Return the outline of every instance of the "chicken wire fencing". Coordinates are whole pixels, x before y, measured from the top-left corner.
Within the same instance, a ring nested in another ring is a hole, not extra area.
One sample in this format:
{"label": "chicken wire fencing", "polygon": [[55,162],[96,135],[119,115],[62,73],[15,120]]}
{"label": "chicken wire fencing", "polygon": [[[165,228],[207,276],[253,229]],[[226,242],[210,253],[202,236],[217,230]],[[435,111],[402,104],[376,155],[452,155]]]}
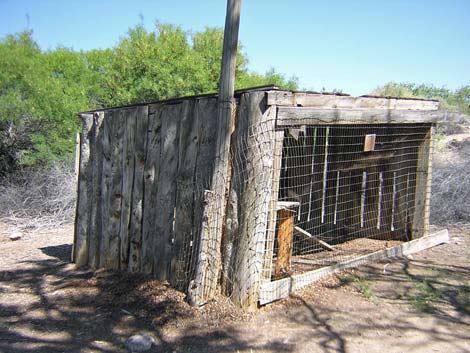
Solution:
{"label": "chicken wire fencing", "polygon": [[[291,126],[272,130],[261,126],[250,129],[251,139],[257,144],[251,145],[239,137],[232,151],[232,185],[227,208],[227,220],[224,249],[228,256],[221,255],[225,260],[222,282],[229,282],[228,294],[234,285],[243,291],[243,280],[229,273],[240,273],[236,269],[244,264],[249,272],[248,276],[260,276],[262,281],[273,281],[328,266],[339,264],[361,256],[392,247],[424,234],[426,205],[429,191],[428,178],[432,133],[432,124],[348,124]],[[250,216],[253,229],[238,233],[240,237],[227,237],[227,233],[231,233]],[[251,260],[238,256],[235,252],[246,246],[252,246],[252,254],[257,254],[250,267],[245,264]],[[251,242],[244,239],[245,234],[254,238]],[[242,197],[243,193],[251,193],[253,197]]]}

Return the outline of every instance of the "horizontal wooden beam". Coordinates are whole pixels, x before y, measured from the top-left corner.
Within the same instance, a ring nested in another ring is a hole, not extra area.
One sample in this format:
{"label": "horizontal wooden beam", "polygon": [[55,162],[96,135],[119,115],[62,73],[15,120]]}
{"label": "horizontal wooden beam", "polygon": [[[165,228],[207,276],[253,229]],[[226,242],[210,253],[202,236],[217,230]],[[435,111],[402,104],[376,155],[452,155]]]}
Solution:
{"label": "horizontal wooden beam", "polygon": [[372,109],[347,109],[325,108],[284,107],[279,107],[277,117],[277,126],[292,126],[318,124],[330,124],[334,123],[349,124],[359,124],[363,123],[367,124],[386,123],[435,123],[441,118],[443,113],[439,111],[400,110]]}
{"label": "horizontal wooden beam", "polygon": [[297,226],[295,226],[294,229],[297,233],[302,235],[318,243],[324,247],[331,251],[334,251],[335,249],[334,247],[308,232]]}
{"label": "horizontal wooden beam", "polygon": [[439,101],[413,99],[374,97],[357,97],[328,94],[324,94],[301,92],[296,93],[288,91],[269,91],[267,95],[267,105],[288,106],[311,107],[350,109],[366,108],[369,109],[384,109],[407,110],[435,110],[439,109]]}
{"label": "horizontal wooden beam", "polygon": [[275,281],[263,283],[260,288],[259,304],[262,305],[287,297],[293,292],[302,288],[329,275],[339,272],[348,268],[356,267],[374,261],[379,261],[388,258],[392,258],[409,255],[440,244],[449,242],[449,234],[447,230],[443,230],[438,232],[390,248],[378,251],[327,267],[307,272],[287,278]]}

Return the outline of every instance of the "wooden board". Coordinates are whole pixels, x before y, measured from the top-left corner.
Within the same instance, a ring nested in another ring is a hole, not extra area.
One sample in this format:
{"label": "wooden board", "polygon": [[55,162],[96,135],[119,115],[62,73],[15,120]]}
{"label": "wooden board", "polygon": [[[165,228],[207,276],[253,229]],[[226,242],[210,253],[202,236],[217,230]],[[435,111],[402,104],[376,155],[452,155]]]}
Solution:
{"label": "wooden board", "polygon": [[90,201],[91,216],[90,217],[90,230],[89,253],[88,264],[91,268],[95,268],[99,267],[100,259],[100,247],[102,230],[101,225],[101,191],[102,193],[101,187],[103,160],[102,147],[104,112],[94,113],[93,132],[93,140],[91,154],[93,158],[92,163],[92,181],[93,185],[92,192],[92,198]]}
{"label": "wooden board", "polygon": [[278,251],[275,269],[275,278],[282,278],[290,274],[290,269],[293,246],[293,240],[294,222],[295,210],[283,210],[278,211],[279,226],[278,235]]}
{"label": "wooden board", "polygon": [[156,249],[156,208],[158,193],[157,183],[160,170],[165,166],[160,165],[161,155],[161,143],[162,105],[151,105],[149,109],[146,152],[144,174],[144,198],[142,222],[142,250],[141,271],[145,273],[154,273],[154,256]]}
{"label": "wooden board", "polygon": [[409,255],[437,245],[449,242],[449,235],[447,230],[443,230],[397,246],[382,250],[331,266],[311,271],[298,275],[272,282],[263,283],[260,289],[259,303],[262,305],[287,297],[292,293],[306,286],[327,276],[341,271],[345,269],[355,267],[366,264],[373,261],[379,261],[386,258],[391,258]]}
{"label": "wooden board", "polygon": [[156,238],[154,258],[154,273],[157,279],[162,280],[168,280],[169,276],[171,253],[171,249],[173,241],[173,232],[176,197],[176,186],[178,162],[179,134],[182,110],[182,103],[179,104],[162,106],[161,151],[161,157],[159,163],[161,167],[158,174],[157,187],[158,193],[155,207],[156,209],[155,219],[156,228],[155,230]]}
{"label": "wooden board", "polygon": [[419,147],[416,175],[416,186],[412,235],[414,239],[422,236],[427,233],[429,225],[430,200],[431,194],[432,164],[433,142],[433,127],[430,127],[428,132]]}
{"label": "wooden board", "polygon": [[127,270],[129,262],[130,240],[129,234],[130,230],[131,211],[132,199],[132,193],[134,173],[135,169],[134,160],[135,132],[136,122],[136,109],[129,109],[121,112],[124,116],[123,126],[124,126],[123,144],[122,151],[123,158],[122,171],[122,197],[120,233],[121,242],[120,251],[120,269]]}
{"label": "wooden board", "polygon": [[115,269],[119,268],[120,242],[121,206],[122,198],[122,166],[123,162],[122,155],[122,145],[124,128],[123,117],[119,110],[112,110],[107,113],[104,122],[103,151],[102,198],[101,196],[102,208],[102,216],[101,221],[102,231],[102,235],[100,247],[100,267]]}
{"label": "wooden board", "polygon": [[77,193],[77,201],[75,227],[74,235],[73,260],[77,266],[83,266],[88,264],[88,250],[90,233],[89,224],[90,211],[89,204],[92,194],[92,164],[90,160],[90,143],[92,139],[93,121],[93,114],[81,114],[82,124],[82,129],[80,137],[81,145],[80,143],[79,181]]}
{"label": "wooden board", "polygon": [[109,224],[111,188],[112,178],[112,144],[114,110],[105,111],[105,114],[102,126],[102,154],[103,158],[102,163],[102,177],[100,181],[101,185],[101,197],[100,202],[101,208],[100,253],[100,260],[99,267],[106,268],[107,264],[107,257],[104,255],[108,252],[110,239],[110,228]]}
{"label": "wooden board", "polygon": [[191,258],[189,272],[192,279],[188,291],[188,298],[193,305],[201,305],[213,297],[216,292],[217,282],[218,278],[213,267],[216,263],[214,257],[216,253],[211,251],[212,247],[211,235],[209,227],[210,221],[208,218],[212,215],[212,193],[208,191],[211,187],[211,182],[213,171],[213,164],[215,152],[216,138],[214,132],[217,125],[217,100],[213,98],[197,99],[197,113],[199,121],[198,136],[198,145],[194,183],[193,237],[194,244],[191,250]]}
{"label": "wooden board", "polygon": [[274,121],[271,117],[272,111],[268,109],[264,112],[265,92],[253,92],[242,95],[239,106],[240,112],[236,124],[237,145],[239,149],[238,156],[242,156],[236,164],[235,176],[246,178],[246,180],[232,178],[232,184],[236,189],[241,212],[239,216],[239,224],[236,249],[236,258],[234,266],[232,300],[242,307],[247,308],[255,306],[258,300],[259,289],[266,241],[266,230],[268,222],[268,216],[272,190],[272,177],[274,141],[273,137],[274,129]]}
{"label": "wooden board", "polygon": [[375,109],[340,109],[292,107],[278,107],[277,124],[278,127],[286,126],[341,123],[348,124],[359,124],[364,123],[369,124],[374,123],[430,123],[437,122],[444,114],[440,111],[431,110],[427,111],[411,110],[397,110]]}
{"label": "wooden board", "polygon": [[305,93],[301,92],[296,93],[288,91],[268,91],[267,105],[290,106],[331,108],[348,109],[385,109],[408,110],[435,110],[439,109],[439,102],[435,101],[410,99],[389,98],[375,97],[357,97],[333,95]]}
{"label": "wooden board", "polygon": [[144,192],[144,175],[147,139],[148,115],[148,106],[138,106],[136,111],[136,115],[134,139],[134,171],[132,193],[131,214],[129,232],[129,253],[128,270],[131,272],[137,272],[141,270],[142,240],[142,221]]}
{"label": "wooden board", "polygon": [[280,181],[282,161],[282,150],[284,135],[284,131],[276,131],[274,134],[273,167],[271,203],[270,203],[268,223],[267,227],[266,244],[262,277],[263,280],[270,280],[272,273],[272,261],[274,250],[276,227],[278,210],[288,208],[294,206],[294,204],[298,207],[298,202],[290,202],[288,206],[287,202],[278,201],[278,198],[280,186]]}
{"label": "wooden board", "polygon": [[178,161],[177,178],[177,190],[175,210],[174,240],[171,253],[170,274],[170,282],[172,286],[178,289],[184,289],[188,286],[189,277],[187,271],[187,263],[190,259],[190,253],[192,245],[192,229],[194,202],[194,179],[196,164],[198,141],[199,119],[197,108],[197,103],[194,101],[186,101],[182,103],[181,118],[181,123],[179,133]]}

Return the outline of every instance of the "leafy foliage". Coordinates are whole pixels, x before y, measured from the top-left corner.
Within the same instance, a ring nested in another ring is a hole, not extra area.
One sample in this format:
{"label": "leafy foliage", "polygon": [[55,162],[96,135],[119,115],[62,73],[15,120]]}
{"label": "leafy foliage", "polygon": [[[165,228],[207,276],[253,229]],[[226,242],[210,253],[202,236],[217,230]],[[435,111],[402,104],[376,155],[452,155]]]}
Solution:
{"label": "leafy foliage", "polygon": [[[108,106],[122,105],[217,91],[222,53],[223,30],[215,28],[207,28],[202,32],[191,33],[173,25],[158,23],[154,31],[149,31],[139,25],[133,28],[112,48],[79,52],[62,47],[48,51],[42,51],[33,39],[31,31],[5,36],[0,43],[0,176],[20,165],[32,166],[69,158],[73,152],[74,134],[78,131],[77,112]],[[296,78],[287,79],[273,69],[263,75],[247,70],[248,61],[240,46],[237,61],[237,88],[267,84],[274,84],[291,89],[297,88]]]}
{"label": "leafy foliage", "polygon": [[425,84],[405,83],[399,83],[391,82],[374,90],[371,94],[384,96],[414,98],[435,99],[440,100],[442,107],[448,110],[466,114],[470,114],[470,84],[453,91],[444,87],[436,87],[432,85]]}

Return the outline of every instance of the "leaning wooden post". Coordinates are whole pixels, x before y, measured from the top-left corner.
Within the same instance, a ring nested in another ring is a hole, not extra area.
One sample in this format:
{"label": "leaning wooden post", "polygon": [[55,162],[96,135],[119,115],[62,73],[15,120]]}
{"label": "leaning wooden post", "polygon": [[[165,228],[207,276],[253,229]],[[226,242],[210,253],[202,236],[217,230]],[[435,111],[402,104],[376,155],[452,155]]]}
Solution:
{"label": "leaning wooden post", "polygon": [[228,0],[227,5],[223,49],[219,87],[217,118],[217,141],[213,176],[211,185],[213,194],[212,205],[206,205],[206,207],[213,210],[213,215],[208,225],[209,237],[201,237],[195,278],[188,291],[189,301],[195,305],[201,305],[216,294],[217,283],[222,262],[221,255],[221,245],[223,221],[225,215],[226,187],[229,163],[229,154],[232,111],[235,107],[234,95],[235,75],[239,27],[241,0]]}

